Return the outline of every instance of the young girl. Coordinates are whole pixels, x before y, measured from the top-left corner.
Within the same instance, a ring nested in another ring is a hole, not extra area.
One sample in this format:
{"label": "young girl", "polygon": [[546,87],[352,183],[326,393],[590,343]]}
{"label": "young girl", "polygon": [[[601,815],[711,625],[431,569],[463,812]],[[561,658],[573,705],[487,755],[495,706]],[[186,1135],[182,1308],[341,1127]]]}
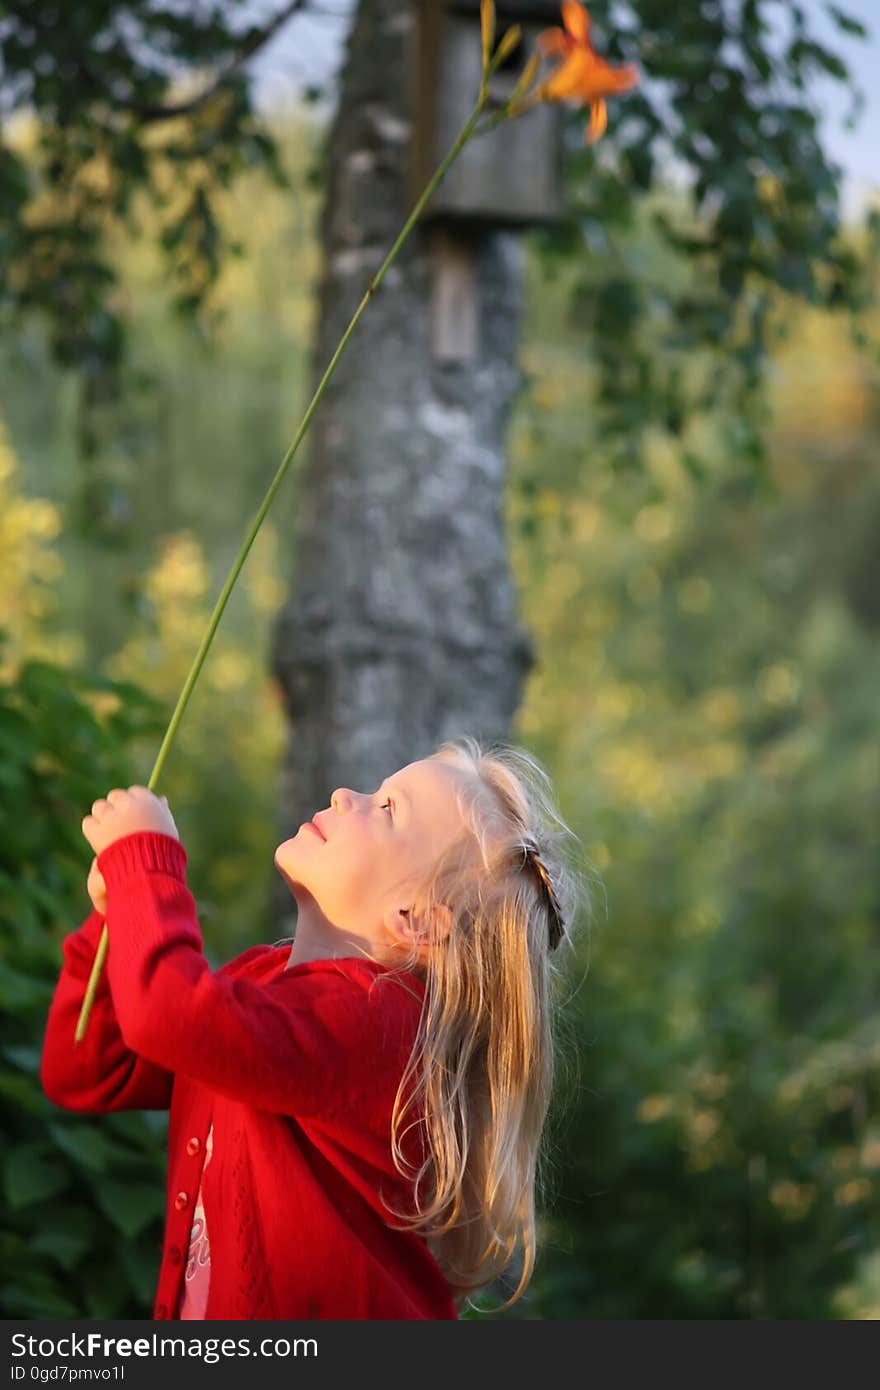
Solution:
{"label": "young girl", "polygon": [[[505,1271],[522,1236],[525,1260],[512,1303],[531,1279],[535,1260],[535,1187],[554,1072],[551,988],[557,974],[557,954],[587,886],[560,851],[571,832],[554,810],[549,778],[526,751],[500,742],[487,750],[467,735],[394,773],[371,795],[337,788],[328,807],[277,848],[274,861],[298,902],[294,944],[256,945],[212,974],[185,876],[186,857],[166,800],[137,785],[96,801],[81,827],[96,855],[88,885],[95,911],[63,943],[63,966],[48,1017],[41,1067],[43,1089],[52,1101],[74,1111],[170,1108],[166,1226],[153,1317],[225,1319],[455,1319],[472,1294]],[[85,1038],[75,1046],[74,1030],[105,917],[110,945]]]}

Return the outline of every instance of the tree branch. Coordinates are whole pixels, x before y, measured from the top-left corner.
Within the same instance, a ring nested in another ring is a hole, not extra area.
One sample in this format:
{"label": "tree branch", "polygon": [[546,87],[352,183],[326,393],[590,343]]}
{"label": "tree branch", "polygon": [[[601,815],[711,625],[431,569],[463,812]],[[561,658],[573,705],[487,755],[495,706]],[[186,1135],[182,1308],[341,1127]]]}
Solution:
{"label": "tree branch", "polygon": [[[191,114],[207,102],[243,65],[255,52],[266,44],[276,33],[304,4],[306,0],[290,0],[286,7],[275,16],[263,29],[252,35],[231,59],[213,82],[200,94],[190,99],[169,105],[156,105],[140,102],[136,99],[121,99],[114,95],[111,100],[115,108],[130,112],[138,117],[143,124],[152,123]],[[77,62],[84,76],[97,87],[106,90],[106,86],[96,72],[82,59],[81,55],[77,55]]]}

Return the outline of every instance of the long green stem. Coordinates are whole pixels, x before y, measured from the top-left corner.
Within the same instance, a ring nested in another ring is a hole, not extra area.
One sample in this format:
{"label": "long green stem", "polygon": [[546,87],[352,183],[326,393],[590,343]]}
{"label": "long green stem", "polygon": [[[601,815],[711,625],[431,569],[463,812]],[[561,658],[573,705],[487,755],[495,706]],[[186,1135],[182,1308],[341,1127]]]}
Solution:
{"label": "long green stem", "polygon": [[[325,389],[365,308],[419,217],[423,208],[449,167],[472,135],[487,99],[486,83],[484,79],[476,106],[449,152],[440,164],[413,208],[394,244],[379,269],[372,278],[315,392],[294,438],[257,513],[220,595],[167,729],[147,785],[150,790],[154,790],[170,747],[234,584],[289,464],[306,432]],[[75,1042],[80,1042],[84,1037],[108,948],[108,929],[105,921],[75,1031]]]}

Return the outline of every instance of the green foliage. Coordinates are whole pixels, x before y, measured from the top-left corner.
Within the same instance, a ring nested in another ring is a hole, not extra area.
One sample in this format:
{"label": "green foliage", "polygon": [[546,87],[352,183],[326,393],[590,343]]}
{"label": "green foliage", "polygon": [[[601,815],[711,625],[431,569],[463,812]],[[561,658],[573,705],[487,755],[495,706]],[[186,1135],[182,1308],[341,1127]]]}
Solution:
{"label": "green foliage", "polygon": [[[48,317],[55,360],[89,377],[112,379],[126,351],[126,321],[118,306],[118,274],[108,250],[108,233],[115,223],[135,224],[137,199],[144,194],[163,214],[157,233],[179,312],[192,316],[203,303],[226,257],[236,253],[216,213],[216,190],[230,186],[241,172],[260,167],[281,187],[286,182],[273,139],[255,113],[242,63],[274,33],[277,24],[241,26],[238,3],[200,7],[191,14],[133,0],[115,4],[86,0],[72,7],[12,2],[4,6],[2,79],[7,111],[35,113],[39,126],[25,151],[8,140],[0,148],[0,304],[13,313],[36,308]],[[181,70],[196,93],[180,95]]]}
{"label": "green foliage", "polygon": [[704,475],[695,486],[681,449],[654,435],[644,472],[611,474],[590,411],[594,378],[558,325],[568,283],[550,284],[535,264],[524,345],[531,385],[513,424],[512,520],[521,593],[544,660],[531,682],[516,732],[548,760],[566,812],[604,876],[608,907],[572,975],[571,1017],[578,1035],[577,1066],[563,1081],[553,1109],[555,1196],[525,1315],[552,1318],[824,1318],[877,1315],[878,1173],[880,1166],[878,854],[880,623],[876,579],[880,510],[876,457],[876,375],[827,312],[789,313],[789,345],[774,354],[774,390],[766,398],[771,463],[768,495],[755,495],[730,459],[722,407],[704,442]]}
{"label": "green foliage", "polygon": [[[608,135],[595,147],[583,148],[584,112],[572,113],[567,164],[568,206],[563,223],[541,233],[536,242],[547,261],[578,267],[571,284],[570,313],[599,369],[595,407],[612,468],[643,468],[647,436],[658,428],[677,438],[688,421],[712,403],[724,402],[747,426],[732,443],[751,472],[758,474],[766,463],[758,394],[777,322],[767,313],[768,295],[779,289],[805,302],[862,312],[871,298],[874,257],[867,244],[857,252],[840,225],[838,172],[823,149],[817,108],[809,90],[816,75],[847,83],[849,72],[839,56],[811,38],[802,9],[774,0],[737,0],[732,4],[670,5],[664,0],[630,0],[623,24],[619,5],[597,0],[588,9],[612,61],[637,61],[643,74],[639,88],[614,102]],[[668,255],[643,255],[644,212],[648,210]],[[694,351],[708,358],[709,380],[683,373]],[[858,37],[860,26],[834,6],[830,9],[839,28]],[[779,55],[779,29],[793,30]],[[677,169],[675,197],[668,170]]]}
{"label": "green foliage", "polygon": [[[612,61],[636,60],[644,73],[640,87],[615,104],[609,132],[595,148],[583,148],[583,113],[571,114],[567,212],[562,223],[537,238],[545,258],[574,260],[580,270],[570,305],[600,369],[597,402],[613,467],[642,467],[646,432],[658,426],[676,435],[702,402],[682,386],[681,360],[692,349],[709,352],[714,362],[713,394],[723,396],[748,425],[740,434],[742,458],[756,474],[766,462],[754,405],[773,330],[764,310],[767,291],[779,288],[810,303],[862,308],[871,282],[867,256],[844,244],[839,223],[838,177],[823,148],[811,85],[816,80],[850,81],[841,57],[812,36],[804,11],[785,0],[673,5],[664,0],[630,0],[625,8],[596,0],[589,6],[596,33]],[[121,393],[120,370],[130,351],[112,232],[138,226],[143,194],[159,217],[147,232],[161,250],[176,306],[206,333],[221,269],[241,248],[226,222],[221,194],[257,168],[289,188],[275,135],[253,109],[245,62],[275,31],[277,21],[243,27],[238,6],[212,4],[189,16],[134,0],[83,0],[74,17],[53,6],[6,5],[3,79],[8,111],[33,110],[37,123],[27,141],[0,147],[0,305],[13,318],[36,307],[50,324],[53,355],[83,378],[79,452],[92,458],[98,446],[88,418],[102,399]],[[627,236],[644,207],[669,194],[671,166],[679,171],[687,191],[674,212],[657,208],[657,228],[674,256],[676,274],[658,277],[629,250]],[[835,4],[829,16],[848,37],[866,37],[861,25]]]}
{"label": "green foliage", "polygon": [[[38,1077],[48,1007],[61,965],[60,941],[92,911],[84,889],[92,854],[81,835],[80,822],[92,800],[108,787],[133,782],[131,755],[143,740],[155,743],[165,724],[156,704],[133,684],[86,676],[32,659],[12,679],[0,683],[0,998],[4,1022],[0,1066],[0,1178],[3,1200],[0,1246],[3,1272],[0,1305],[6,1318],[148,1317],[162,1236],[166,1116],[150,1113],[113,1113],[92,1121],[55,1107],[44,1095]],[[93,698],[111,693],[119,700],[113,714],[97,717]]]}

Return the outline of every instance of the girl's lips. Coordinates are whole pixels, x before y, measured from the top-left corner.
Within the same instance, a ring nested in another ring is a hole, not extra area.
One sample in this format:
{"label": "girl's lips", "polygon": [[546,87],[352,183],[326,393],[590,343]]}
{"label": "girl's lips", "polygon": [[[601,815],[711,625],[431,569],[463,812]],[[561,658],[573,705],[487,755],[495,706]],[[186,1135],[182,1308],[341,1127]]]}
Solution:
{"label": "girl's lips", "polygon": [[326,838],[322,833],[319,828],[314,821],[310,821],[305,824],[317,834],[324,842]]}

